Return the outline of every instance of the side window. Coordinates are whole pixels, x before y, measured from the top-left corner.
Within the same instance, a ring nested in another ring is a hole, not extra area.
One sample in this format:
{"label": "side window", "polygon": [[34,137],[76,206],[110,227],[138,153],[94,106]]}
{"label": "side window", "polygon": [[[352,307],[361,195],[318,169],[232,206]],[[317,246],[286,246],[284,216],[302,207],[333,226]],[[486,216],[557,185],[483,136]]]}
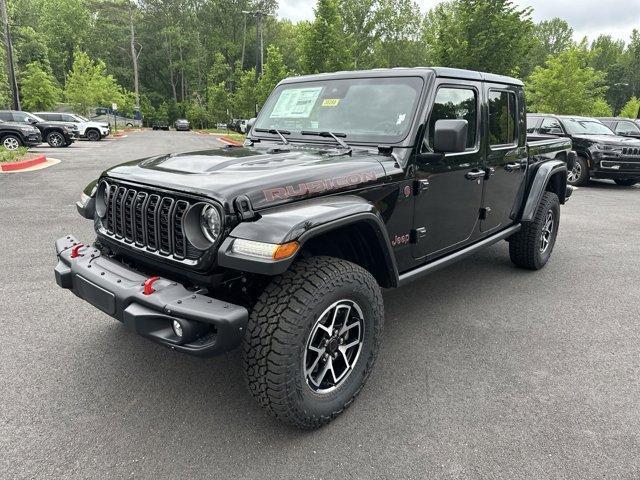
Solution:
{"label": "side window", "polygon": [[462,119],[467,120],[468,124],[467,141],[466,148],[474,148],[476,144],[477,121],[478,117],[477,96],[475,90],[467,88],[442,87],[437,92],[430,118],[428,134],[428,139],[429,145],[433,145],[435,124],[438,120],[449,119]]}
{"label": "side window", "polygon": [[529,117],[528,115],[527,120],[527,133],[533,133],[536,131],[540,124],[541,120],[539,117]]}
{"label": "side window", "polygon": [[615,133],[624,134],[636,134],[640,132],[640,129],[634,124],[631,122],[623,121],[618,123],[615,129]]}
{"label": "side window", "polygon": [[490,90],[488,99],[489,107],[489,142],[491,146],[515,144],[517,140],[517,116],[516,97],[514,92]]}
{"label": "side window", "polygon": [[48,121],[55,120],[52,116],[53,115],[45,113],[43,114],[39,114],[39,116],[43,119]]}
{"label": "side window", "polygon": [[14,112],[13,115],[13,120],[17,122],[25,123],[29,123],[28,120],[30,117],[29,115],[23,112]]}
{"label": "side window", "polygon": [[0,120],[9,122],[13,121],[13,118],[11,112],[7,111],[2,111],[4,112],[0,112]]}
{"label": "side window", "polygon": [[61,116],[61,120],[67,122],[77,123],[77,121],[73,116],[66,114],[62,114]]}
{"label": "side window", "polygon": [[545,134],[558,135],[563,133],[563,131],[560,123],[558,119],[552,118],[545,118],[542,123],[540,128],[540,132]]}

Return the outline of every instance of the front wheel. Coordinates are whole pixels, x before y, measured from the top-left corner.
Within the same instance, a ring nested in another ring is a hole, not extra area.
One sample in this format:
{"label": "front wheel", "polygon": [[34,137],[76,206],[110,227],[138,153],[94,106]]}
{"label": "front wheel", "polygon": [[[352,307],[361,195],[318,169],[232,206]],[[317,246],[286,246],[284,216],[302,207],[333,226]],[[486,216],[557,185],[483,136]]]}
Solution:
{"label": "front wheel", "polygon": [[101,140],[102,137],[99,131],[94,129],[89,129],[91,130],[87,130],[86,135],[87,140],[92,141],[97,141]]}
{"label": "front wheel", "polygon": [[62,133],[53,131],[48,134],[46,139],[48,144],[52,147],[57,148],[66,146],[66,142],[64,137]]}
{"label": "front wheel", "polygon": [[6,135],[2,140],[2,144],[4,148],[10,151],[14,151],[18,149],[22,144],[20,138],[15,135]]}
{"label": "front wheel", "polygon": [[364,385],[374,363],[379,347],[384,316],[383,303],[380,288],[370,273],[353,263],[330,257],[313,257],[295,263],[290,270],[273,279],[261,295],[250,316],[243,344],[243,364],[249,389],[260,405],[277,418],[297,427],[307,429],[317,428],[329,422],[345,410],[354,400]]}
{"label": "front wheel", "polygon": [[622,186],[628,187],[636,185],[638,182],[638,180],[630,179],[614,179],[614,181],[617,185]]}
{"label": "front wheel", "polygon": [[520,231],[509,238],[509,251],[512,262],[519,267],[534,270],[541,269],[549,260],[556,241],[560,218],[560,206],[558,197],[555,193],[546,191],[543,195],[532,222],[523,223]]}
{"label": "front wheel", "polygon": [[571,171],[568,172],[567,179],[567,183],[573,186],[578,186],[586,184],[589,180],[589,169],[587,160],[585,158],[578,156]]}

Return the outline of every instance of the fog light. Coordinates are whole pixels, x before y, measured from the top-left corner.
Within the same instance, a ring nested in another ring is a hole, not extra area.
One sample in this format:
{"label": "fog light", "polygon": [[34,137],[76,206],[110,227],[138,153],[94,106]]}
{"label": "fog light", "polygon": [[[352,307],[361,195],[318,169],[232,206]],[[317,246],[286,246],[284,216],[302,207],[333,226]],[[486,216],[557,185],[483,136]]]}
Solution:
{"label": "fog light", "polygon": [[182,326],[180,322],[176,320],[173,320],[172,324],[173,330],[176,336],[180,338],[184,337],[183,336],[183,330]]}

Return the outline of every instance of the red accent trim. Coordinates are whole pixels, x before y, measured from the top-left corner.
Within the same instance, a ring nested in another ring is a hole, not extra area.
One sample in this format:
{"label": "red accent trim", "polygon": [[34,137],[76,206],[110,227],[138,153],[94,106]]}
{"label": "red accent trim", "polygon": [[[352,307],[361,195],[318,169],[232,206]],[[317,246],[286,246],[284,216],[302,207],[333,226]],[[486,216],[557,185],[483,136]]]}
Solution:
{"label": "red accent trim", "polygon": [[218,139],[224,143],[227,143],[233,145],[240,146],[244,145],[242,143],[238,142],[237,141],[225,136],[218,137]]}
{"label": "red accent trim", "polygon": [[70,257],[72,258],[76,258],[81,255],[78,253],[80,249],[84,247],[84,244],[80,243],[72,247]]}
{"label": "red accent trim", "polygon": [[4,163],[0,163],[0,171],[11,171],[22,170],[46,162],[46,155],[40,155],[36,157],[29,159],[13,162]]}
{"label": "red accent trim", "polygon": [[160,279],[160,277],[158,276],[154,276],[147,279],[144,283],[143,295],[150,295],[155,292],[153,285],[156,281]]}

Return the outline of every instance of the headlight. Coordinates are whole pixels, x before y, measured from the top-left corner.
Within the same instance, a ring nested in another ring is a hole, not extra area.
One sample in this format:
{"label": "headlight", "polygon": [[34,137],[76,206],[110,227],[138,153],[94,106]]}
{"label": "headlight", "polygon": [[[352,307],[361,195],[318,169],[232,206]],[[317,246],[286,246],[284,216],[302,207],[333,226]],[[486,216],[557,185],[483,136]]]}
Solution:
{"label": "headlight", "polygon": [[614,147],[610,145],[597,144],[597,143],[592,146],[597,150],[610,151],[614,149]]}
{"label": "headlight", "polygon": [[235,239],[231,247],[232,252],[237,254],[259,258],[266,260],[280,260],[288,258],[295,254],[299,248],[299,243],[294,241],[283,244],[276,244],[240,239]]}
{"label": "headlight", "polygon": [[200,224],[202,232],[209,242],[215,243],[220,235],[222,227],[222,221],[219,213],[217,209],[211,205],[207,205],[201,210],[200,220]]}

